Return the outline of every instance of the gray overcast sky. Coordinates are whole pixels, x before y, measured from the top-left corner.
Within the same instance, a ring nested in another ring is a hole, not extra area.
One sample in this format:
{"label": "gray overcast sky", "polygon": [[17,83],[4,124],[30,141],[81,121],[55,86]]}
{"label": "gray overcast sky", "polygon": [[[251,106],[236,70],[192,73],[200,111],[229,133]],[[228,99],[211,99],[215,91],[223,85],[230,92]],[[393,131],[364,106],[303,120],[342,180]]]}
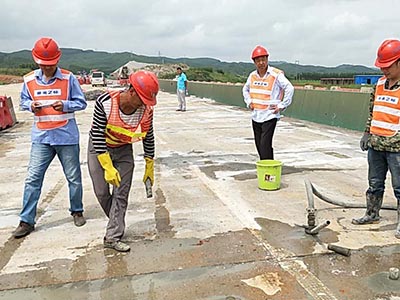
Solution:
{"label": "gray overcast sky", "polygon": [[35,41],[42,36],[49,36],[54,38],[62,48],[75,48],[114,52],[130,51],[136,54],[151,56],[184,57],[210,57],[230,62],[234,61],[251,62],[250,55],[253,48],[259,44],[263,45],[270,51],[270,61],[285,61],[294,63],[329,66],[335,66],[345,63],[373,66],[377,48],[385,38],[399,38],[400,19],[397,15],[400,11],[400,1],[396,0],[219,0],[72,0],[65,1],[25,0],[2,0],[0,15],[0,52],[10,52],[32,48]]}

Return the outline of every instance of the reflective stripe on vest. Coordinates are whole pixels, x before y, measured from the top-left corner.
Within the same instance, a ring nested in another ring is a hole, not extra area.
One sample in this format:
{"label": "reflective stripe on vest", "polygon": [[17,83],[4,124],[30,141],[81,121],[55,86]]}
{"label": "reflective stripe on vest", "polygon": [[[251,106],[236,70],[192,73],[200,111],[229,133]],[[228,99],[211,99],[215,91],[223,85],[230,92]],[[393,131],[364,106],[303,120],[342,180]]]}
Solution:
{"label": "reflective stripe on vest", "polygon": [[47,122],[58,121],[62,121],[70,119],[72,119],[75,117],[73,113],[65,113],[67,114],[57,115],[50,115],[38,116],[34,116],[35,123],[36,122]]}
{"label": "reflective stripe on vest", "polygon": [[37,112],[35,112],[34,120],[37,127],[42,130],[52,130],[66,125],[69,119],[74,119],[74,113],[67,113],[54,110],[51,105],[56,102],[68,100],[69,96],[69,80],[71,72],[61,69],[63,80],[56,78],[54,82],[50,84],[44,84],[37,82],[34,71],[24,76],[24,80],[28,91],[33,101],[39,102],[41,109]]}
{"label": "reflective stripe on vest", "polygon": [[253,109],[260,110],[267,110],[271,104],[279,104],[282,99],[283,92],[281,92],[277,99],[271,99],[271,95],[278,75],[283,72],[280,70],[269,66],[268,69],[269,72],[267,76],[261,79],[257,74],[253,74],[250,79],[250,87],[249,91],[252,105]]}
{"label": "reflective stripe on vest", "polygon": [[140,141],[144,139],[149,129],[150,119],[152,115],[152,107],[147,106],[141,111],[134,113],[139,113],[138,118],[138,122],[135,124],[127,124],[121,119],[119,105],[120,95],[120,91],[110,91],[109,93],[111,97],[111,109],[110,114],[108,118],[106,129],[106,140],[107,146],[112,147],[118,147],[127,144],[131,144],[135,142]]}
{"label": "reflective stripe on vest", "polygon": [[375,135],[382,136],[392,136],[396,134],[400,129],[400,88],[393,90],[389,90],[385,89],[386,77],[383,77],[378,80],[376,88],[371,124],[370,129],[370,133]]}

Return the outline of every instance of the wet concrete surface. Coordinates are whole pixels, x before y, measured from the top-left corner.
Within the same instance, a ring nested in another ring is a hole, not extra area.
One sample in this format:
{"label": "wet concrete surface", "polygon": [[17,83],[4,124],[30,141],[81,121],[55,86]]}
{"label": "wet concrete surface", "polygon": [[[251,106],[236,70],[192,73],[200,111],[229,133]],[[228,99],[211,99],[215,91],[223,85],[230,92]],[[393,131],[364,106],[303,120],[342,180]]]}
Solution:
{"label": "wet concrete surface", "polygon": [[[0,133],[0,198],[0,299],[137,299],[272,300],[353,299],[400,300],[400,281],[388,279],[389,267],[400,267],[400,241],[394,238],[396,219],[394,211],[382,211],[382,221],[378,224],[363,226],[351,225],[351,218],[364,214],[362,209],[346,209],[334,206],[315,198],[317,224],[329,219],[330,225],[315,235],[305,234],[307,200],[304,179],[308,178],[324,191],[343,200],[364,203],[367,169],[366,154],[357,148],[360,133],[284,118],[278,124],[274,141],[276,159],[283,161],[280,190],[266,191],[258,189],[256,169],[257,156],[253,140],[249,111],[217,104],[208,99],[189,97],[187,113],[176,112],[177,101],[175,96],[161,92],[155,113],[156,153],[155,167],[156,179],[152,198],[146,198],[144,186],[141,180],[144,168],[141,145],[135,145],[135,172],[126,219],[127,229],[123,240],[131,246],[131,253],[119,253],[102,247],[102,241],[107,221],[94,196],[87,169],[86,154],[88,133],[94,103],[90,101],[87,111],[76,113],[81,133],[81,163],[83,172],[86,225],[81,228],[74,227],[68,209],[68,189],[57,159],[52,163],[46,176],[38,209],[36,230],[24,239],[14,240],[10,234],[17,224],[29,155],[31,114],[18,111],[17,101],[20,85],[0,86],[0,92],[12,96],[19,124]],[[347,257],[326,249],[329,244],[349,248],[351,254]],[[388,184],[385,203],[396,203]]]}

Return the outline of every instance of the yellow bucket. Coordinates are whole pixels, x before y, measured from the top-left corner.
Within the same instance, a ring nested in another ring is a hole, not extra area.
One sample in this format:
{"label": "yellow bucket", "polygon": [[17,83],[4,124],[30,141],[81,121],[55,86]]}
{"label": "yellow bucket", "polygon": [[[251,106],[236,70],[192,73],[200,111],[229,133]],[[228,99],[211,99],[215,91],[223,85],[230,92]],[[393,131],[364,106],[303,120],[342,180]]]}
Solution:
{"label": "yellow bucket", "polygon": [[282,167],[283,163],[277,160],[261,160],[256,162],[257,172],[258,183],[258,187],[263,190],[276,190],[280,188],[281,174]]}

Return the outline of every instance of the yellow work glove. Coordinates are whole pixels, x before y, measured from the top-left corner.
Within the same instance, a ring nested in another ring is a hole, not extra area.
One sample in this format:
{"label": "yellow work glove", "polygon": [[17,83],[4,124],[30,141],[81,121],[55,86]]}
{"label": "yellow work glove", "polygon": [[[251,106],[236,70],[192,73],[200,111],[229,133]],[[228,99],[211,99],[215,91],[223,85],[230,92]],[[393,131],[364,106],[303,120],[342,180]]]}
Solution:
{"label": "yellow work glove", "polygon": [[105,152],[97,156],[98,159],[101,165],[104,170],[104,178],[106,182],[113,185],[117,187],[119,187],[121,180],[120,175],[118,171],[113,165],[109,152]]}
{"label": "yellow work glove", "polygon": [[154,161],[152,158],[146,157],[145,156],[145,161],[146,165],[145,166],[145,170],[143,178],[143,182],[146,183],[146,181],[149,177],[152,186],[154,183]]}

